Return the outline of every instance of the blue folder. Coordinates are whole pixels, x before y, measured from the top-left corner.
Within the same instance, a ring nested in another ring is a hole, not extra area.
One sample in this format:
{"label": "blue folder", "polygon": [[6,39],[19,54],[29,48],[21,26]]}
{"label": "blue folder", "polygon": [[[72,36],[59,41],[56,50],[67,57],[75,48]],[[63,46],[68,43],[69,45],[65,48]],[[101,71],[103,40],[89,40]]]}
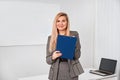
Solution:
{"label": "blue folder", "polygon": [[62,54],[61,58],[70,59],[72,60],[74,56],[76,43],[77,38],[75,37],[70,36],[58,35],[57,39],[56,50],[60,51]]}

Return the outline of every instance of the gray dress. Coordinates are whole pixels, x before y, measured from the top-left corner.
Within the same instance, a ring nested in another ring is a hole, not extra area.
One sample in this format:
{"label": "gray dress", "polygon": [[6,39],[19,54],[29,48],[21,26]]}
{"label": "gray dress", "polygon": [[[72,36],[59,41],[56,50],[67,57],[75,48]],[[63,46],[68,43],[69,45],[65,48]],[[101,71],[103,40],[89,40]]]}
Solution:
{"label": "gray dress", "polygon": [[70,72],[68,62],[60,62],[59,65],[58,78],[57,76],[58,79],[56,80],[78,80],[78,76],[77,76],[73,78],[70,77],[70,73],[69,70]]}
{"label": "gray dress", "polygon": [[52,52],[49,51],[49,47],[50,39],[51,36],[48,37],[48,39],[46,49],[46,61],[50,66],[51,64],[49,72],[48,77],[49,80],[78,80],[78,76],[84,72],[84,71],[79,61],[79,59],[81,55],[81,53],[80,48],[81,48],[79,40],[79,36],[78,32],[74,31],[70,31],[70,35],[72,36],[76,36],[77,38],[76,46],[75,51],[74,60],[69,60],[66,62],[61,62],[60,59],[52,60],[52,55],[54,51]]}

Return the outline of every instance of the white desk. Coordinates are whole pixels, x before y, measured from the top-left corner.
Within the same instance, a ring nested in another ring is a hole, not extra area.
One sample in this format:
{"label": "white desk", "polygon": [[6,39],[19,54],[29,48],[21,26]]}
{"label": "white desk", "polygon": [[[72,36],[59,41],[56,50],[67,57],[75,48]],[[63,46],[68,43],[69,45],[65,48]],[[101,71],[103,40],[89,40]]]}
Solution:
{"label": "white desk", "polygon": [[90,73],[89,74],[89,70],[94,70],[91,68],[87,69],[84,69],[85,72],[79,76],[79,80],[117,80],[117,78],[116,74],[108,76],[102,76]]}
{"label": "white desk", "polygon": [[[88,69],[84,69],[85,72],[79,76],[79,80],[117,80],[117,78],[115,74],[110,76],[104,76],[106,77],[102,76],[101,76],[89,73],[90,68]],[[48,74],[44,75],[33,76],[20,78],[17,80],[48,80]]]}

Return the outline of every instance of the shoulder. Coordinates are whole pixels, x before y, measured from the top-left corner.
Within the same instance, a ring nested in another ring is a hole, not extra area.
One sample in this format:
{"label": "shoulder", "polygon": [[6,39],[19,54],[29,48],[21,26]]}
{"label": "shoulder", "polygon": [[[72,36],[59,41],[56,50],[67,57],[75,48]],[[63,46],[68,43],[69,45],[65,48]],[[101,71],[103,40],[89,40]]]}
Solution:
{"label": "shoulder", "polygon": [[49,35],[48,38],[51,38],[51,35]]}
{"label": "shoulder", "polygon": [[70,35],[78,35],[80,34],[76,31],[70,31]]}
{"label": "shoulder", "polygon": [[48,37],[48,40],[50,40],[51,36],[50,34]]}

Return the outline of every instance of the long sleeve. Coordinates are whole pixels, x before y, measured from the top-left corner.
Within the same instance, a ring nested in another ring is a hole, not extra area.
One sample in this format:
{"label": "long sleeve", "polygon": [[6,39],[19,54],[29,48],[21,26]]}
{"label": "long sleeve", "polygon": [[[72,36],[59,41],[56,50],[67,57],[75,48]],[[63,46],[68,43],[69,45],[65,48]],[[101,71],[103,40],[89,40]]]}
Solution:
{"label": "long sleeve", "polygon": [[46,48],[46,62],[51,65],[54,61],[52,60],[52,56],[53,52],[49,52],[49,46],[50,40],[50,36],[48,36],[48,38]]}
{"label": "long sleeve", "polygon": [[76,46],[75,50],[75,54],[74,59],[79,59],[81,55],[81,47],[79,37],[79,35],[77,31],[75,31],[75,35],[77,38]]}

